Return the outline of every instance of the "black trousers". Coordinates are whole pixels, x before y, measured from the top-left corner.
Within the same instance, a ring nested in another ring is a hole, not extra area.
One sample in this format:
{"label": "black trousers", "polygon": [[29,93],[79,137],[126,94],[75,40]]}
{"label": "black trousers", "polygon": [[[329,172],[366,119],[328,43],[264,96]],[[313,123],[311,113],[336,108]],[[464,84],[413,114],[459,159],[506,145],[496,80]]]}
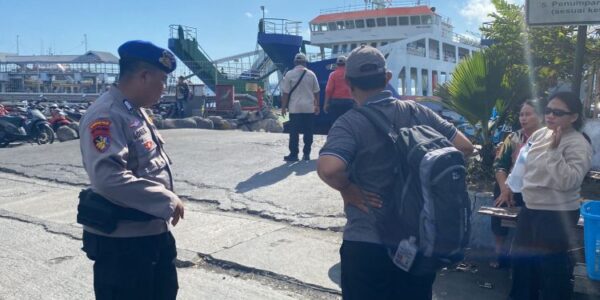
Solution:
{"label": "black trousers", "polygon": [[302,133],[304,145],[303,150],[303,155],[310,155],[312,143],[313,143],[314,119],[314,113],[290,113],[289,134],[289,147],[290,155],[297,156],[299,152],[299,134]]}
{"label": "black trousers", "polygon": [[94,279],[94,289],[97,300],[109,299],[113,300],[122,299],[176,299],[178,288],[178,282],[176,269],[174,263],[176,256],[176,247],[173,235],[169,232],[153,236],[130,238],[110,238],[89,233],[84,231],[83,238],[84,250],[89,258],[95,261],[93,269]]}
{"label": "black trousers", "polygon": [[174,117],[181,118],[185,118],[186,116],[186,112],[187,100],[181,99],[177,99],[176,102],[176,116]]}
{"label": "black trousers", "polygon": [[353,108],[354,107],[354,103],[353,99],[331,99],[329,103],[329,107],[328,112],[331,116],[331,126],[334,124],[337,119],[349,110]]}
{"label": "black trousers", "polygon": [[340,249],[341,263],[341,281],[342,295],[344,300],[385,299],[409,299],[413,300],[428,299],[432,299],[432,286],[435,279],[435,273],[423,276],[416,276],[403,271],[393,264],[387,253],[387,250],[383,246],[371,243],[348,241],[344,240]]}
{"label": "black trousers", "polygon": [[568,251],[571,247],[571,239],[575,234],[576,223],[579,217],[579,210],[569,211],[556,211],[534,210],[523,207],[518,217],[516,233],[511,252],[513,272],[512,277],[512,288],[510,294],[511,299],[520,300],[541,299],[545,300],[554,299],[571,299],[573,288],[571,281],[574,266],[574,262]]}

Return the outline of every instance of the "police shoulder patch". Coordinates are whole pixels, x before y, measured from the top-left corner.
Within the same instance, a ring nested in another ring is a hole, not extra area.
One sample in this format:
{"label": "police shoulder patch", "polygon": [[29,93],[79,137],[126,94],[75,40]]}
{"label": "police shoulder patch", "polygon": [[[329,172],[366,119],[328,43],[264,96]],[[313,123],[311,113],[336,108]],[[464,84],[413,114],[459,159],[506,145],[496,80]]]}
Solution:
{"label": "police shoulder patch", "polygon": [[90,132],[92,136],[92,141],[93,145],[98,151],[102,153],[108,150],[111,144],[110,125],[111,121],[107,119],[98,119],[93,122],[89,125]]}

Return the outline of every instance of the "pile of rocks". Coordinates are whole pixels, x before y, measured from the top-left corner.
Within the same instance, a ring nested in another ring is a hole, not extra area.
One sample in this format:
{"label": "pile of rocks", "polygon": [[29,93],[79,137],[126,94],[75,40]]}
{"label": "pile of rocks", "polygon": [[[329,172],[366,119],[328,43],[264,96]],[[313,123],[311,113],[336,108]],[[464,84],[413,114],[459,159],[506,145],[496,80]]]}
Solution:
{"label": "pile of rocks", "polygon": [[272,132],[279,133],[283,132],[283,126],[276,115],[269,109],[266,108],[260,111],[239,111],[235,118],[231,119],[224,118],[220,116],[212,116],[204,117],[196,116],[180,119],[155,119],[156,126],[160,129],[193,128],[209,129],[226,130],[239,129],[243,131],[253,131]]}

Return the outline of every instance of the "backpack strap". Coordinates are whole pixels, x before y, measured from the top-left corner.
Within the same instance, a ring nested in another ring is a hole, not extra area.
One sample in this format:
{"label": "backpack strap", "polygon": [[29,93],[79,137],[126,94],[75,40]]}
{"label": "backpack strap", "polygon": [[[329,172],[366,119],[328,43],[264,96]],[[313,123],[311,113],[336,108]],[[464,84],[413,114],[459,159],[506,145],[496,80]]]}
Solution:
{"label": "backpack strap", "polygon": [[390,138],[394,145],[397,143],[399,136],[392,122],[380,111],[374,108],[367,106],[361,106],[356,108],[356,110],[368,119],[375,127],[379,132]]}
{"label": "backpack strap", "polygon": [[303,78],[307,71],[307,69],[305,69],[301,75],[298,81],[293,87],[290,91],[288,95],[288,106],[290,101],[291,103],[291,96],[292,94],[296,89],[301,82]]}

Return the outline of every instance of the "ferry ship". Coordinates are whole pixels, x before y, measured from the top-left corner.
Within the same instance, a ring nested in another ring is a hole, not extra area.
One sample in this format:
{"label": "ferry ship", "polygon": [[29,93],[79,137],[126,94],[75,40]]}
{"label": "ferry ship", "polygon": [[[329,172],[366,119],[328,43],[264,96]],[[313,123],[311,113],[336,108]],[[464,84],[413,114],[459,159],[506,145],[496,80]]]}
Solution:
{"label": "ferry ship", "polygon": [[348,7],[322,11],[320,15],[310,21],[311,45],[318,46],[322,55],[329,48],[332,56],[345,55],[360,44],[366,44],[380,49],[386,57],[388,68],[393,74],[392,86],[403,96],[432,96],[435,86],[449,80],[458,61],[480,49],[479,42],[454,33],[449,19],[438,14],[435,7],[431,7],[428,2],[419,1],[405,5],[399,4],[396,7],[392,1],[366,1],[365,7]]}
{"label": "ferry ship", "polygon": [[436,86],[449,80],[456,65],[460,60],[479,50],[480,46],[477,41],[455,33],[449,19],[437,14],[435,7],[431,7],[427,1],[420,1],[409,3],[398,3],[382,0],[365,1],[365,6],[350,6],[326,10],[322,10],[320,14],[309,22],[310,30],[310,42],[303,41],[299,36],[295,37],[297,22],[273,19],[263,19],[258,38],[259,43],[275,64],[282,65],[287,69],[293,67],[291,63],[294,53],[308,45],[317,46],[319,50],[317,54],[308,55],[318,77],[326,82],[330,69],[323,71],[322,61],[330,62],[340,55],[346,55],[359,45],[366,44],[380,49],[386,57],[388,68],[394,75],[390,83],[401,95],[410,98],[421,96],[433,96],[433,91]]}

